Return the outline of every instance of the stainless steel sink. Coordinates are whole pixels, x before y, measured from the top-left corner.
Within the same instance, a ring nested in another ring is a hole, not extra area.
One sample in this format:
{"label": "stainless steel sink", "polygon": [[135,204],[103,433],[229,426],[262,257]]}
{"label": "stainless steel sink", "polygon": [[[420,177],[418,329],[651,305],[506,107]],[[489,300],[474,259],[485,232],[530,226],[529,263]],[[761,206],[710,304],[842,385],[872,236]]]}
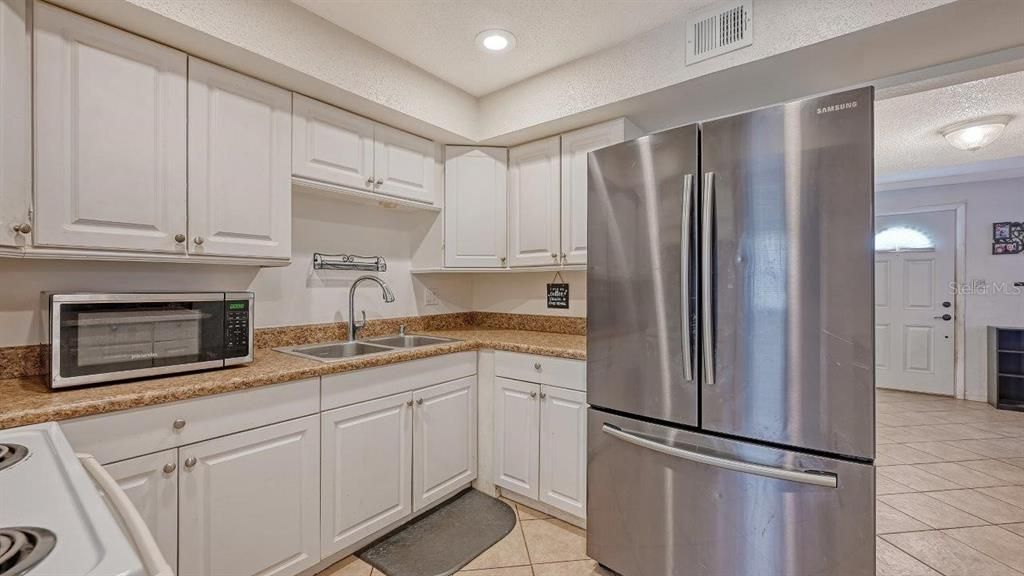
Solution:
{"label": "stainless steel sink", "polygon": [[385,352],[397,349],[410,348],[454,342],[457,340],[442,337],[409,335],[399,335],[373,339],[364,341],[353,341],[285,347],[275,349],[278,351],[323,362],[332,362],[365,355]]}
{"label": "stainless steel sink", "polygon": [[366,342],[396,348],[411,348],[453,342],[453,339],[440,337],[415,335],[399,335],[393,336],[370,339]]}
{"label": "stainless steel sink", "polygon": [[340,360],[370,354],[385,352],[393,349],[392,347],[382,346],[360,341],[346,342],[289,347],[277,349],[280,351],[291,354],[325,362]]}

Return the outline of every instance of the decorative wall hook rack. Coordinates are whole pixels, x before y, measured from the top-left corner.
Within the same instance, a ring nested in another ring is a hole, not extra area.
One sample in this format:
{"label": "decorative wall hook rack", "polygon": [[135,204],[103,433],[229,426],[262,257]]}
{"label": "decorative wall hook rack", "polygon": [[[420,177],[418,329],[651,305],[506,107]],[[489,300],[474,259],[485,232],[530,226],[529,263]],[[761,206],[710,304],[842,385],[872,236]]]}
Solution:
{"label": "decorative wall hook rack", "polygon": [[313,258],[313,270],[349,270],[375,272],[382,272],[386,271],[387,267],[385,258],[380,256],[364,256],[344,254],[330,254],[314,253]]}

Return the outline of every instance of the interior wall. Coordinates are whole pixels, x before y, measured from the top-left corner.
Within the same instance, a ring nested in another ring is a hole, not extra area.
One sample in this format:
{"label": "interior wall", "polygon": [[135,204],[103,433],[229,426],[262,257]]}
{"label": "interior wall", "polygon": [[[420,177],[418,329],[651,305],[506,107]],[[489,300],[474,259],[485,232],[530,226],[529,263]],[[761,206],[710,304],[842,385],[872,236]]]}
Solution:
{"label": "interior wall", "polygon": [[[365,308],[368,318],[434,314],[469,310],[473,301],[473,286],[471,278],[443,275],[420,279],[409,274],[411,254],[438,216],[436,212],[404,212],[299,193],[293,195],[293,263],[281,268],[192,264],[0,259],[0,347],[41,343],[42,335],[41,293],[45,291],[204,291],[252,290],[256,293],[255,326],[262,327],[339,321],[347,318],[347,299],[351,283],[361,272],[312,270],[312,252],[382,255],[387,259],[388,270],[378,275],[388,283],[395,296],[395,303],[384,304],[379,287],[371,283],[361,284],[357,294],[357,313]],[[437,305],[425,305],[424,290],[431,290],[437,295]]]}
{"label": "interior wall", "polygon": [[966,278],[960,280],[972,288],[965,295],[965,353],[966,393],[968,400],[987,400],[987,325],[1010,325],[1024,327],[1024,293],[1014,294],[1013,282],[1024,281],[1024,255],[991,255],[992,223],[1006,221],[1024,221],[1024,177],[1000,180],[963,183],[878,192],[876,202],[876,214],[884,214],[936,205],[966,203],[966,220],[965,224],[966,248],[965,260]]}
{"label": "interior wall", "polygon": [[527,272],[500,274],[478,274],[473,277],[473,309],[478,311],[586,317],[586,272],[561,272],[562,280],[570,285],[568,309],[550,309],[546,307],[546,284],[554,281],[554,272]]}

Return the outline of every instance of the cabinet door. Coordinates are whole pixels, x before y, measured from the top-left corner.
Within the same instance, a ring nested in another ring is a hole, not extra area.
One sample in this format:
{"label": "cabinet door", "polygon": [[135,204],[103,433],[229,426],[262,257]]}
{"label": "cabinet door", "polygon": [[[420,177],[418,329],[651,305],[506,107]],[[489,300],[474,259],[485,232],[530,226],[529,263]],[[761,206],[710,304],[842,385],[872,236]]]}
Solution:
{"label": "cabinet door", "polygon": [[180,448],[179,573],[184,575],[279,576],[296,574],[319,561],[319,416],[314,415],[227,436]]}
{"label": "cabinet door", "polygon": [[586,264],[587,249],[588,152],[624,141],[626,137],[626,131],[633,127],[623,118],[563,134],[561,142],[561,166],[562,180],[561,203],[561,246],[563,261],[568,264]]}
{"label": "cabinet door", "polygon": [[283,89],[195,58],[189,57],[188,114],[189,249],[191,253],[224,256],[240,256],[271,258],[290,258],[291,235],[291,94]]}
{"label": "cabinet door", "polygon": [[171,449],[106,465],[105,468],[125,493],[139,513],[156,542],[168,565],[177,573],[178,523],[178,449]]}
{"label": "cabinet door", "polygon": [[44,3],[35,2],[35,90],[35,245],[185,253],[184,243],[175,242],[175,235],[186,233],[186,57],[184,53]]}
{"label": "cabinet door", "polygon": [[322,414],[323,463],[322,468],[321,551],[324,558],[339,551],[411,514],[412,406],[412,393],[404,393],[332,410]]}
{"label": "cabinet door", "polygon": [[434,173],[435,167],[435,147],[433,142],[377,123],[375,129],[374,170],[376,191],[381,193],[421,202],[432,205],[436,202]]}
{"label": "cabinet door", "polygon": [[31,108],[30,33],[26,0],[3,0],[0,4],[0,246],[16,246],[25,244],[22,236],[14,231],[14,227],[30,223],[28,215],[31,196],[29,152],[31,148]]}
{"label": "cabinet door", "polygon": [[343,110],[298,94],[293,94],[293,113],[292,174],[330,184],[365,190],[373,189],[374,122]]}
{"label": "cabinet door", "polygon": [[542,386],[540,407],[540,500],[578,517],[585,518],[586,510],[586,471],[587,461],[586,438],[587,407],[585,393],[551,386]]}
{"label": "cabinet door", "polygon": [[506,262],[506,246],[507,150],[503,148],[448,146],[446,150],[444,223],[445,229],[444,254],[446,267],[480,267],[497,268],[504,267]]}
{"label": "cabinet door", "polygon": [[477,376],[473,375],[418,391],[414,393],[413,476],[413,510],[418,511],[428,504],[444,498],[477,476]]}
{"label": "cabinet door", "polygon": [[538,499],[539,429],[539,385],[497,377],[495,381],[494,413],[494,450],[495,484],[501,487],[534,499]]}
{"label": "cabinet door", "polygon": [[560,264],[560,138],[556,136],[509,149],[509,262],[512,267],[554,265]]}

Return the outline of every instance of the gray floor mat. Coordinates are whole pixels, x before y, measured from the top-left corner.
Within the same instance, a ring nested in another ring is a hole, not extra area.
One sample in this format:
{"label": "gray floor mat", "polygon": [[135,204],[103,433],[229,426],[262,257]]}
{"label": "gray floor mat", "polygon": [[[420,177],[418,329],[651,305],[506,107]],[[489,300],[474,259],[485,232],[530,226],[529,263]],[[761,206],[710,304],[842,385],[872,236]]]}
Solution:
{"label": "gray floor mat", "polygon": [[388,576],[447,576],[454,573],[500,540],[514,528],[517,514],[510,506],[499,500],[472,489],[468,489],[424,516],[404,526],[356,553],[357,557],[370,564]]}

